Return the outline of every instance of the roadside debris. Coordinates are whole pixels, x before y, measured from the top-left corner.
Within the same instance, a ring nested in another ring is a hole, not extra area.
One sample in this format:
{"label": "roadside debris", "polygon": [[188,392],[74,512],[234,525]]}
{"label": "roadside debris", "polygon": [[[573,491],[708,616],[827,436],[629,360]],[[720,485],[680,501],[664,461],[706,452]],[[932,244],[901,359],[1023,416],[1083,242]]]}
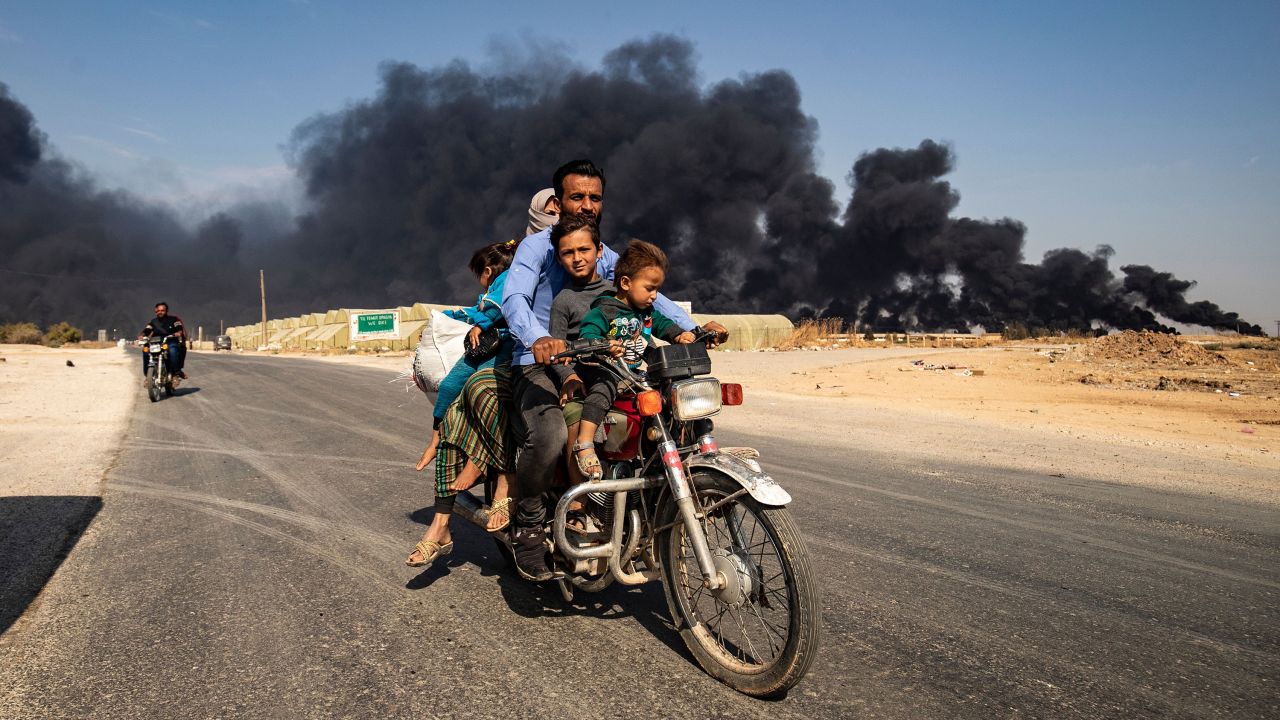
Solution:
{"label": "roadside debris", "polygon": [[962,370],[967,368],[967,366],[946,364],[938,364],[926,363],[922,360],[915,360],[910,363],[911,369],[929,371]]}
{"label": "roadside debris", "polygon": [[1231,366],[1232,362],[1222,355],[1205,349],[1199,345],[1181,340],[1170,334],[1147,332],[1126,331],[1098,338],[1078,346],[1063,354],[1065,358],[1085,362],[1126,361],[1165,366],[1202,366],[1206,367]]}

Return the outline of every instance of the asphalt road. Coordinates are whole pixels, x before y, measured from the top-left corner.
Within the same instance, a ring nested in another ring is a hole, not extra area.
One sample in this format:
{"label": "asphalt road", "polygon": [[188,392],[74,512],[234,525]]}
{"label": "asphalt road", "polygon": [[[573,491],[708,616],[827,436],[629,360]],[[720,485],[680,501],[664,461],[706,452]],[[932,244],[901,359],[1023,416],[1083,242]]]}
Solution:
{"label": "asphalt road", "polygon": [[457,548],[446,564],[420,572],[402,564],[430,515],[430,483],[412,471],[431,409],[424,398],[376,370],[300,360],[201,354],[191,364],[195,378],[176,398],[138,406],[96,517],[26,614],[0,638],[0,718],[411,717],[955,718],[1280,717],[1280,533],[1273,510],[1127,487],[964,466],[902,467],[889,448],[810,447],[781,432],[778,439],[719,433],[722,444],[753,444],[796,500],[792,507],[822,581],[823,645],[809,676],[782,701],[762,701],[740,696],[701,673],[669,625],[660,586],[611,590],[566,604],[553,587],[525,584],[507,569],[488,535],[455,520]]}

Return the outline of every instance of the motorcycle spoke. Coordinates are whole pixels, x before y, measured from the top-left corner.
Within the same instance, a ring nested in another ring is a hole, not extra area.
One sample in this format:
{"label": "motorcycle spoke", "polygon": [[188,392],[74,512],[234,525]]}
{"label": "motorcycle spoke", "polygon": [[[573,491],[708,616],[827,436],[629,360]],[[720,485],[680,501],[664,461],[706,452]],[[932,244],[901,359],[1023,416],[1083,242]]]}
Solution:
{"label": "motorcycle spoke", "polygon": [[729,613],[731,609],[729,606],[722,603],[715,603],[721,608],[715,617],[710,620],[709,626],[714,626],[718,635],[719,633],[719,627],[725,615]]}
{"label": "motorcycle spoke", "polygon": [[[748,546],[743,550],[745,551],[752,547],[758,546],[751,544],[754,540],[759,524],[753,522],[750,534],[747,540]],[[767,534],[765,538],[759,545],[768,542]]]}
{"label": "motorcycle spoke", "polygon": [[770,657],[775,657],[781,649],[781,646],[775,644],[773,636],[777,636],[785,645],[785,635],[772,626],[762,615],[758,607],[753,605],[753,614],[760,625],[765,631],[765,638],[769,641]]}
{"label": "motorcycle spoke", "polygon": [[785,627],[781,627],[769,621],[761,612],[759,606],[753,605],[752,607],[753,613],[761,625],[774,634],[781,640],[785,641],[786,636]]}
{"label": "motorcycle spoke", "polygon": [[751,658],[741,658],[745,661],[751,661],[758,663],[762,661],[760,654],[756,649],[754,644],[743,620],[742,615],[737,609],[733,609],[732,614],[737,624],[742,637],[746,644],[746,650],[750,652]]}
{"label": "motorcycle spoke", "polygon": [[774,580],[785,575],[785,569],[780,569],[778,573],[775,574],[766,580],[762,580],[762,585],[767,585]]}

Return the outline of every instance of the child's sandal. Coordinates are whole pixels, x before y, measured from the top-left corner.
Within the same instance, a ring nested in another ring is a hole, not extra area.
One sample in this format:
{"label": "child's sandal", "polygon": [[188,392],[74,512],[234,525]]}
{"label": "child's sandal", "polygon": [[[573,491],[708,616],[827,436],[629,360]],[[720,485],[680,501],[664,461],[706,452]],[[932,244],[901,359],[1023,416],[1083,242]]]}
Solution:
{"label": "child's sandal", "polygon": [[602,477],[602,467],[599,459],[595,452],[595,444],[591,442],[578,442],[573,445],[572,449],[580,472],[586,481],[599,481]]}

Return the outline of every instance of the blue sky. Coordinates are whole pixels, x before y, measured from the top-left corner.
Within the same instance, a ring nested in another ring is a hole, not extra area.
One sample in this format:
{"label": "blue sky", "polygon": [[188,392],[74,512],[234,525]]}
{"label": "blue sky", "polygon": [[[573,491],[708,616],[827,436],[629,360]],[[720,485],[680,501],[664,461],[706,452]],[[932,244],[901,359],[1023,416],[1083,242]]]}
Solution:
{"label": "blue sky", "polygon": [[507,52],[558,46],[582,65],[595,68],[604,53],[628,40],[668,31],[696,42],[703,83],[776,68],[791,71],[803,92],[803,108],[820,123],[821,170],[847,195],[844,178],[859,153],[878,147],[913,146],[926,137],[951,143],[959,159],[951,180],[962,196],[959,213],[976,217],[1014,217],[1029,225],[1027,258],[1036,262],[1048,248],[1115,246],[1114,266],[1141,262],[1200,283],[1189,298],[1213,300],[1274,332],[1280,305],[1280,3],[1062,3],[652,2],[619,7],[516,3],[395,2],[362,4],[297,0],[202,3],[19,3],[0,0],[0,79],[33,113],[59,153],[83,165],[105,183],[172,203],[192,218],[249,193],[294,193],[282,150],[295,126],[315,113],[333,111],[376,92],[378,63],[396,59],[431,67],[460,57],[481,69]]}

